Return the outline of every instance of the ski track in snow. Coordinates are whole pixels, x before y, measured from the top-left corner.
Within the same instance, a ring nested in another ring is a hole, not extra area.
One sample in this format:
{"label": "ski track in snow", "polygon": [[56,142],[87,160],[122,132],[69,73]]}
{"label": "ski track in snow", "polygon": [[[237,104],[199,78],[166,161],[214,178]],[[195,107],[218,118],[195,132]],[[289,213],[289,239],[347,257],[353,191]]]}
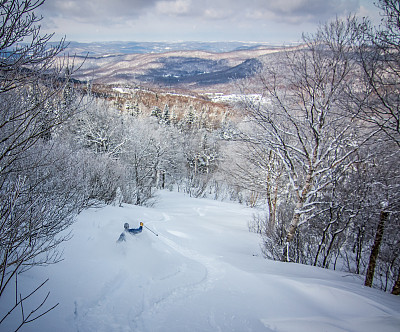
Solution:
{"label": "ski track in snow", "polygon": [[[152,302],[148,299],[144,297],[142,301],[142,309],[134,317],[132,327],[133,331],[147,331],[145,322],[149,320],[155,313],[163,310],[171,304],[182,299],[186,299],[190,296],[199,292],[203,292],[211,288],[213,283],[223,277],[224,273],[217,261],[214,259],[203,255],[193,250],[183,247],[172,240],[165,235],[160,235],[159,239],[178,254],[183,256],[188,259],[197,263],[204,269],[204,276],[199,280],[192,280],[189,284],[177,288],[166,294],[159,300]],[[190,238],[185,233],[177,231],[166,231],[169,233],[178,237],[185,238]],[[187,267],[185,269],[176,271],[173,275],[164,277],[164,281],[166,279],[175,277],[179,274],[184,274]],[[220,327],[216,325],[214,320],[210,318],[210,324],[214,331],[221,331]],[[171,220],[172,218],[168,215],[164,213],[162,222]],[[198,208],[194,210],[198,213]],[[152,285],[148,285],[149,290]]]}
{"label": "ski track in snow", "polygon": [[130,315],[131,319],[131,324],[130,324],[132,331],[151,331],[146,326],[148,321],[150,321],[155,314],[161,311],[176,300],[189,294],[190,290],[194,290],[194,286],[203,282],[204,278],[194,284],[188,284],[187,286],[177,287],[165,292],[160,297],[156,297],[147,294],[152,294],[152,288],[160,281],[168,283],[167,282],[176,278],[180,275],[184,276],[188,268],[186,265],[182,265],[179,269],[170,275],[167,275],[157,280],[152,279],[144,284],[143,288],[142,297],[140,302],[141,304],[140,309],[135,312],[132,311]]}
{"label": "ski track in snow", "polygon": [[218,264],[215,259],[200,254],[192,250],[183,247],[177,244],[173,241],[165,237],[160,238],[170,247],[182,255],[201,264],[205,268],[206,272],[206,276],[201,283],[197,284],[197,289],[200,285],[202,290],[208,289],[216,280],[222,279],[224,272],[221,268],[221,264]]}

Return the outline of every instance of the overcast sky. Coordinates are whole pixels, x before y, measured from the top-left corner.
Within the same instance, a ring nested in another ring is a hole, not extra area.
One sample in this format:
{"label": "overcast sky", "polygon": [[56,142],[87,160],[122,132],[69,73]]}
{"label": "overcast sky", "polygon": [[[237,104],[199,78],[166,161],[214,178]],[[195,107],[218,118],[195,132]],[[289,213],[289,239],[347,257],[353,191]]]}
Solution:
{"label": "overcast sky", "polygon": [[377,23],[379,19],[378,11],[373,4],[374,0],[46,0],[39,12],[45,17],[41,23],[43,32],[49,33],[56,32],[55,41],[65,35],[69,41],[89,42],[95,41],[245,41],[268,42],[282,44],[299,41],[303,32],[314,32],[319,23],[354,12],[360,16],[369,16]]}

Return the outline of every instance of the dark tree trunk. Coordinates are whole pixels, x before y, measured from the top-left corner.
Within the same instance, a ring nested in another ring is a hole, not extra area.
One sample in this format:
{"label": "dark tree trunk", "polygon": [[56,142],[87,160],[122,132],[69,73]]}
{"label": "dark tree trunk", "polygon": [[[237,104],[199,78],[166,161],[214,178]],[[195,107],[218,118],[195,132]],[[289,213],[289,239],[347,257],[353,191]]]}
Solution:
{"label": "dark tree trunk", "polygon": [[386,222],[389,216],[389,212],[385,211],[381,211],[379,223],[376,231],[374,243],[371,251],[370,258],[366,275],[365,284],[365,286],[371,287],[372,286],[375,269],[377,259],[379,254],[380,246],[382,241],[385,225]]}
{"label": "dark tree trunk", "polygon": [[398,275],[398,276],[396,281],[393,287],[391,294],[396,295],[400,295],[400,269]]}

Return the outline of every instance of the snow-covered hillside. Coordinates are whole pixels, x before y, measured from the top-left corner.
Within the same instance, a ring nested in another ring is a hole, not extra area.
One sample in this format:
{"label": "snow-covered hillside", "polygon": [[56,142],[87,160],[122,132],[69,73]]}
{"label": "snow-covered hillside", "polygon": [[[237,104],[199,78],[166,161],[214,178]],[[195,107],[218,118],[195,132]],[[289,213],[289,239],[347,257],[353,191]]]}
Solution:
{"label": "snow-covered hillside", "polygon": [[[362,287],[363,281],[359,276],[295,264],[268,261],[262,258],[258,235],[248,232],[247,225],[253,211],[237,204],[190,198],[179,193],[162,191],[154,208],[131,206],[112,206],[84,211],[72,228],[73,238],[65,244],[64,254],[65,260],[58,264],[29,271],[19,281],[27,290],[50,276],[46,289],[51,291],[49,303],[61,302],[58,307],[42,318],[24,327],[22,331],[62,332],[159,331],[173,332],[186,331],[305,331],[400,331],[400,298],[378,290]],[[126,221],[133,227],[138,227],[140,221],[157,233],[158,237],[146,229],[138,236],[129,236],[126,242],[116,243]]]}

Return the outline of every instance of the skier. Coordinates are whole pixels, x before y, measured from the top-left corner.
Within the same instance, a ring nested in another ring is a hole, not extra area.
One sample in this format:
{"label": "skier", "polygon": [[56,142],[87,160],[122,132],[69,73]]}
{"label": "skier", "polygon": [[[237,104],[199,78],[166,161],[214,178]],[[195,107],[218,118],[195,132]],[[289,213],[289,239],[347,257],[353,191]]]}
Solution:
{"label": "skier", "polygon": [[122,233],[121,234],[117,242],[126,241],[125,233],[130,233],[128,234],[134,235],[142,232],[143,226],[143,222],[140,222],[140,227],[138,228],[129,229],[129,224],[127,223],[124,224],[124,232]]}
{"label": "skier", "polygon": [[142,232],[143,226],[143,222],[140,222],[140,227],[135,229],[129,229],[129,224],[127,223],[124,224],[124,227],[125,231],[130,233],[131,234],[136,234]]}

